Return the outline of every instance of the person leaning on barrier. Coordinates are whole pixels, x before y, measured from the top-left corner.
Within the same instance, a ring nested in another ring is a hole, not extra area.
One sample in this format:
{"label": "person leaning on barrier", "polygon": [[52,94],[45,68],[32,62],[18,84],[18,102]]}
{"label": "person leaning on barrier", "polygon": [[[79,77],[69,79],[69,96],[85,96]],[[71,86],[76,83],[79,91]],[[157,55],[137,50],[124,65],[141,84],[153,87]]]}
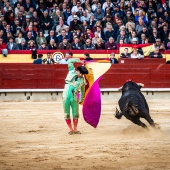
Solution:
{"label": "person leaning on barrier", "polygon": [[128,48],[125,48],[123,53],[120,54],[120,58],[130,58],[130,53],[128,53]]}
{"label": "person leaning on barrier", "polygon": [[51,53],[49,52],[47,52],[47,58],[43,59],[43,64],[54,64],[55,63],[53,58],[52,57]]}
{"label": "person leaning on barrier", "polygon": [[90,57],[89,53],[85,53],[84,56],[84,60],[89,61],[89,60],[93,60],[94,59]]}
{"label": "person leaning on barrier", "polygon": [[110,63],[113,64],[118,64],[118,60],[115,58],[115,54],[113,53],[111,53],[110,56]]}
{"label": "person leaning on barrier", "polygon": [[43,59],[42,61],[43,54],[38,54],[38,59],[34,60],[33,63],[34,64],[42,64]]}
{"label": "person leaning on barrier", "polygon": [[159,47],[155,47],[155,50],[149,54],[149,58],[163,58],[162,54],[159,52]]}
{"label": "person leaning on barrier", "polygon": [[64,58],[60,60],[59,64],[68,64],[68,62],[70,58],[70,54],[71,53],[67,52],[64,54]]}
{"label": "person leaning on barrier", "polygon": [[139,49],[134,48],[130,56],[130,58],[136,59],[140,59],[144,58],[144,55],[140,54],[138,50]]}

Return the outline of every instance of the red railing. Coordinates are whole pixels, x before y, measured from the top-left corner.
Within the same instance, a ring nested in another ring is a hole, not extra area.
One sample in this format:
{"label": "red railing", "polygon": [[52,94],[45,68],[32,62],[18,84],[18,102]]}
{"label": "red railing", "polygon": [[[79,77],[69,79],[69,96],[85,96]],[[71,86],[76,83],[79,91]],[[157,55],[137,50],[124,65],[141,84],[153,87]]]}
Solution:
{"label": "red railing", "polygon": [[[0,63],[0,89],[43,89],[60,88],[64,88],[65,78],[68,71],[67,65],[61,65],[57,64],[53,65],[39,65],[15,63]],[[144,83],[146,88],[170,88],[170,65],[165,64],[165,59],[145,59],[141,60],[131,59],[124,59],[124,63],[116,64],[112,65],[108,72],[103,76],[100,82],[100,88],[116,88],[121,86],[125,81],[129,79],[133,79],[133,81],[138,82]]]}

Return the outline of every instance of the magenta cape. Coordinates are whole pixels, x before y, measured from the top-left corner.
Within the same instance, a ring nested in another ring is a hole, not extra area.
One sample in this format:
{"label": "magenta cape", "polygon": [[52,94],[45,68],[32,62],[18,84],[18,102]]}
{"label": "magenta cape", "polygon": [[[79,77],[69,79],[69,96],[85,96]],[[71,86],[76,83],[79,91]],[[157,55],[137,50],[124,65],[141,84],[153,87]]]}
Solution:
{"label": "magenta cape", "polygon": [[96,128],[99,122],[101,113],[101,94],[99,84],[98,84],[104,73],[110,68],[111,64],[109,63],[98,63],[92,62],[87,64],[86,63],[86,67],[89,71],[89,74],[92,74],[86,77],[86,79],[89,85],[89,87],[86,93],[83,105],[83,109],[82,109],[84,120],[93,127]]}

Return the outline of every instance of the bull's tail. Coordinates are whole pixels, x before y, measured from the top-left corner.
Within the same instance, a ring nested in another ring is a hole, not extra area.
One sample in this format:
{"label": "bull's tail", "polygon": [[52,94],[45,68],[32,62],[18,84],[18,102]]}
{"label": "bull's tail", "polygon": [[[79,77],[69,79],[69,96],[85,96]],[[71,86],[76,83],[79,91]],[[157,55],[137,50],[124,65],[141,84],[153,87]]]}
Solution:
{"label": "bull's tail", "polygon": [[115,116],[117,119],[121,119],[122,115],[123,115],[122,112],[121,112],[116,108]]}

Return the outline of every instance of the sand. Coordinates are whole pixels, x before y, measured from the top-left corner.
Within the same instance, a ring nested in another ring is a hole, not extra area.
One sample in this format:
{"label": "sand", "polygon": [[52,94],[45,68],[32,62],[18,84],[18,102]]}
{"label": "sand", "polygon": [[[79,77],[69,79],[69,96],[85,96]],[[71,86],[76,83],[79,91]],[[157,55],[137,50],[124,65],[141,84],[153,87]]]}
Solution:
{"label": "sand", "polygon": [[95,129],[88,125],[83,119],[82,115],[80,113],[79,126],[79,130],[83,133],[80,135],[68,135],[68,129],[63,118],[62,102],[27,102],[2,102],[0,105],[0,170],[58,170],[63,169],[94,170],[166,170],[170,169],[170,106],[168,101],[155,101],[149,102],[151,112],[151,116],[155,122],[159,123],[161,130],[157,130],[150,128],[148,131],[132,123],[128,120],[124,118],[117,120],[113,114],[115,111],[116,103],[112,102],[103,102],[102,113],[99,126]]}

